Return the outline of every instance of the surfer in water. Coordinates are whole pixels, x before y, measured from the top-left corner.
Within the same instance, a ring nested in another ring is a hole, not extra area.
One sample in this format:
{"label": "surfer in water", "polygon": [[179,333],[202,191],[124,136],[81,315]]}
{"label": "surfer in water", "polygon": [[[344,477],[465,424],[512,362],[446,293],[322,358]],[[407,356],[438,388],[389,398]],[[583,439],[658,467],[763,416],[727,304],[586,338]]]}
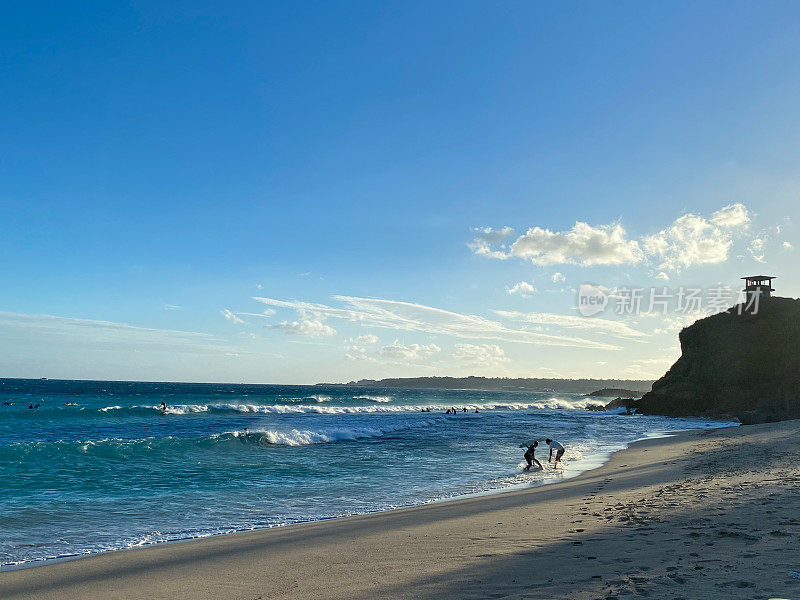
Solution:
{"label": "surfer in water", "polygon": [[539,468],[539,470],[543,470],[543,467],[539,461],[535,457],[535,450],[538,446],[538,441],[534,441],[533,444],[524,444],[520,445],[520,448],[526,448],[526,452],[524,453],[524,457],[527,463],[523,470],[528,471],[534,462]]}
{"label": "surfer in water", "polygon": [[162,413],[166,413],[167,407],[165,400],[162,399],[160,406],[160,409]]}
{"label": "surfer in water", "polygon": [[556,451],[554,466],[556,468],[564,453],[565,449],[563,445],[558,442],[548,438],[545,441],[550,449],[548,461],[550,463],[553,457],[553,452]]}

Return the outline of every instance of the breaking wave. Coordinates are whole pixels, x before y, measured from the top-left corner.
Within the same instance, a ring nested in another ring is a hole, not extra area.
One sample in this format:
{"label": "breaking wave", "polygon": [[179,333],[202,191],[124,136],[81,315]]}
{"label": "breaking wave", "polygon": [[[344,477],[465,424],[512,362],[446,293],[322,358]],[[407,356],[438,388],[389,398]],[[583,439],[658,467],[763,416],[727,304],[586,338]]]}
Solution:
{"label": "breaking wave", "polygon": [[[126,408],[119,406],[110,406],[98,409],[102,412],[113,411],[132,411],[149,413],[156,412],[166,415],[186,415],[198,413],[286,414],[326,414],[333,415],[389,413],[416,413],[429,409],[433,412],[444,412],[452,406],[448,404],[415,404],[411,405],[391,404],[391,397],[374,396],[369,398],[371,404],[351,406],[343,405],[320,405],[326,401],[319,400],[314,404],[276,404],[270,405],[231,403],[193,404],[182,404],[170,405],[164,411],[158,406],[134,405]],[[531,402],[484,402],[460,405],[456,407],[459,411],[465,407],[470,413],[477,409],[481,411],[502,410],[550,409],[555,410],[585,410],[588,406],[599,403],[590,399],[584,400],[570,401],[558,398]],[[359,400],[367,400],[366,396],[360,396]]]}
{"label": "breaking wave", "polygon": [[384,396],[364,395],[359,396],[354,396],[353,399],[356,400],[364,400],[372,402],[385,403],[391,402],[392,398],[391,396]]}
{"label": "breaking wave", "polygon": [[427,419],[416,421],[407,421],[391,425],[377,426],[336,427],[312,429],[259,429],[218,433],[198,438],[186,438],[170,436],[162,438],[149,437],[129,439],[112,437],[90,440],[63,440],[14,443],[0,447],[0,459],[7,460],[33,459],[63,460],[72,455],[92,455],[110,458],[138,455],[145,451],[152,451],[194,447],[212,448],[221,444],[242,443],[264,446],[301,446],[380,437],[402,431],[429,426],[439,419]]}
{"label": "breaking wave", "polygon": [[565,410],[584,410],[590,406],[594,406],[603,404],[603,402],[593,399],[580,400],[572,401],[555,397],[547,400],[534,402],[531,405],[532,408],[542,409]]}
{"label": "breaking wave", "polygon": [[411,423],[404,423],[391,426],[375,427],[352,427],[322,428],[317,430],[303,429],[278,430],[274,429],[256,430],[245,432],[229,432],[216,436],[220,439],[237,439],[260,445],[273,445],[300,446],[341,441],[350,441],[359,439],[380,437],[400,431],[426,426],[432,424],[434,420],[427,420]]}

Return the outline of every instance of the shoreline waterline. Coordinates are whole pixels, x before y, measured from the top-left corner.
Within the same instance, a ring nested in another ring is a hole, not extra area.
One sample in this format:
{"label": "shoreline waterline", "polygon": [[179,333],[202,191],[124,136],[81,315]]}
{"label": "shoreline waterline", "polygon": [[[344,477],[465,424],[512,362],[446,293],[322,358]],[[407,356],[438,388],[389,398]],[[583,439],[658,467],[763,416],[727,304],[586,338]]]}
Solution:
{"label": "shoreline waterline", "polygon": [[[112,596],[132,600],[164,600],[187,597],[197,600],[250,600],[260,597],[282,600],[398,598],[479,600],[489,597],[573,598],[585,599],[649,591],[651,597],[673,597],[679,588],[688,597],[714,597],[721,587],[742,588],[760,597],[792,597],[794,580],[784,574],[793,567],[791,548],[800,526],[787,525],[800,498],[800,487],[787,485],[778,475],[800,482],[799,421],[761,425],[667,432],[671,436],[633,442],[600,467],[559,483],[384,512],[154,546],[104,554],[0,573],[0,596],[7,600],[101,600]],[[766,580],[751,577],[757,565],[777,575]],[[776,442],[786,451],[780,457],[771,452]],[[764,520],[764,501],[776,514]],[[739,460],[746,451],[757,464]],[[697,577],[696,565],[703,567],[703,577]],[[730,531],[734,520],[742,532]],[[741,555],[743,538],[749,551]],[[774,535],[777,525],[785,535]]]}
{"label": "shoreline waterline", "polygon": [[[628,442],[621,447],[609,450],[600,450],[583,457],[579,462],[586,467],[578,470],[560,471],[558,478],[550,478],[531,482],[513,483],[471,492],[458,492],[417,502],[360,512],[345,513],[314,518],[300,519],[274,524],[215,532],[202,532],[196,535],[183,536],[179,533],[173,538],[148,541],[124,547],[73,554],[4,564],[0,565],[0,574],[20,570],[26,570],[101,556],[176,544],[182,544],[249,533],[264,532],[277,529],[287,529],[319,523],[379,515],[387,513],[424,508],[429,506],[526,491],[552,485],[558,485],[581,477],[607,465],[614,456],[629,449],[637,443],[653,440],[665,439],[693,432],[739,427],[737,422],[708,420],[704,426],[682,429],[678,428],[647,432],[642,436]],[[554,471],[545,466],[543,471]]]}

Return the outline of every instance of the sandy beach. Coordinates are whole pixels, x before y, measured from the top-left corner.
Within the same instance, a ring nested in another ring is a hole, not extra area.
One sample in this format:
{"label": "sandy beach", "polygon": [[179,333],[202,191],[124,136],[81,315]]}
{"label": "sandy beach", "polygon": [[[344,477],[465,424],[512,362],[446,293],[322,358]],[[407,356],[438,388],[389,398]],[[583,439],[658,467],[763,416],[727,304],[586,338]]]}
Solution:
{"label": "sandy beach", "polygon": [[216,537],[106,554],[0,574],[0,599],[149,599],[402,598],[561,598],[580,599],[637,597],[660,598],[800,598],[800,579],[789,574],[800,569],[800,420],[780,423],[680,433],[673,437],[639,442],[612,456],[608,464],[572,479],[541,487],[375,514]]}

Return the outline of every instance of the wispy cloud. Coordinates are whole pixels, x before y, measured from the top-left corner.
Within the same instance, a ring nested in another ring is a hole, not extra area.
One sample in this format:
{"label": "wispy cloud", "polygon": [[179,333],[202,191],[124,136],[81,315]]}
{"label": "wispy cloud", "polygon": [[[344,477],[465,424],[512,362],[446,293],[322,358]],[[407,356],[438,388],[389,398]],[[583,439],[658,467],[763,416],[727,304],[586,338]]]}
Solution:
{"label": "wispy cloud", "polygon": [[495,310],[494,312],[500,316],[509,319],[544,326],[580,330],[613,335],[623,337],[641,337],[647,334],[631,327],[624,322],[598,318],[592,318],[569,315],[539,312],[526,312]]}
{"label": "wispy cloud", "polygon": [[563,335],[554,335],[508,327],[501,322],[474,315],[464,314],[408,302],[347,296],[334,296],[335,300],[344,304],[342,308],[322,304],[297,301],[289,301],[260,297],[254,299],[269,306],[293,310],[302,315],[313,315],[320,319],[340,319],[366,326],[401,331],[414,331],[437,335],[443,335],[466,339],[476,339],[556,346],[563,346],[615,350],[620,348],[611,344]]}
{"label": "wispy cloud", "polygon": [[378,337],[372,334],[364,334],[352,339],[348,340],[349,342],[359,344],[374,344],[378,343],[379,339]]}
{"label": "wispy cloud", "polygon": [[760,234],[752,239],[748,247],[748,251],[752,258],[757,262],[764,263],[765,261],[765,249],[767,242],[767,238],[766,234]]}
{"label": "wispy cloud", "polygon": [[245,322],[229,309],[224,309],[219,312],[226,320],[230,321],[235,325],[244,323]]}
{"label": "wispy cloud", "polygon": [[140,327],[117,322],[65,317],[42,314],[28,314],[0,311],[0,331],[6,340],[21,336],[26,340],[50,341],[71,344],[83,344],[88,343],[103,347],[119,347],[159,349],[168,349],[198,353],[238,352],[241,350],[229,346],[222,340],[211,335],[203,333]]}

